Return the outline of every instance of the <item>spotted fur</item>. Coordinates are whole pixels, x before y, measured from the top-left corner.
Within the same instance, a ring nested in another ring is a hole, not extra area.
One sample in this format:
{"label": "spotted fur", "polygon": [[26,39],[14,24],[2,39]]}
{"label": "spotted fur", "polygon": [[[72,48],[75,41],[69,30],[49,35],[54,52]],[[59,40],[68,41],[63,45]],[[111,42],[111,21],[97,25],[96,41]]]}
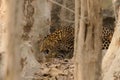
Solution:
{"label": "spotted fur", "polygon": [[48,57],[49,56],[52,57],[56,57],[71,58],[72,56],[72,55],[74,48],[73,50],[74,40],[74,28],[70,27],[64,27],[57,29],[57,30],[46,37],[44,39],[40,47],[40,51],[46,53]]}
{"label": "spotted fur", "polygon": [[[52,33],[45,37],[40,47],[40,51],[46,53],[46,56],[49,57],[57,57],[68,58],[72,58],[74,49],[74,28],[70,27],[63,27],[56,30],[56,31]],[[103,19],[103,23],[102,38],[102,49],[108,49],[109,45],[111,41],[114,30],[114,20],[115,22],[114,18],[110,17]]]}

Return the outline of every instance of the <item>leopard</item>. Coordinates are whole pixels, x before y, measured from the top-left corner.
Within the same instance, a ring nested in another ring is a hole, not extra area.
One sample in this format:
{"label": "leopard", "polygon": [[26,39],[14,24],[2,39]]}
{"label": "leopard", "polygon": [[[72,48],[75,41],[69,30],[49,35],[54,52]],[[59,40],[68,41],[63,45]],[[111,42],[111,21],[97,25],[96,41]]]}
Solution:
{"label": "leopard", "polygon": [[62,27],[60,28],[59,28],[52,33],[48,35],[44,38],[42,43],[40,47],[40,52],[43,52],[47,55],[44,55],[48,58],[50,57],[61,58],[70,58],[68,59],[72,58],[73,54],[72,54],[74,50],[74,45],[73,47],[74,43],[74,28],[72,27]]}
{"label": "leopard", "polygon": [[112,39],[115,27],[115,18],[113,17],[107,17],[103,19],[103,23],[102,36],[102,48],[103,50],[107,50],[108,49]]}
{"label": "leopard", "polygon": [[[74,28],[72,27],[61,27],[63,28],[59,28],[52,33],[46,36],[43,41],[40,47],[40,52],[44,52],[45,53],[47,58],[51,57],[60,58],[67,58],[71,59],[73,57],[74,47]],[[103,19],[103,23],[102,38],[102,50],[107,49],[108,49],[110,43],[114,32],[115,20],[115,19],[111,17],[108,17]]]}

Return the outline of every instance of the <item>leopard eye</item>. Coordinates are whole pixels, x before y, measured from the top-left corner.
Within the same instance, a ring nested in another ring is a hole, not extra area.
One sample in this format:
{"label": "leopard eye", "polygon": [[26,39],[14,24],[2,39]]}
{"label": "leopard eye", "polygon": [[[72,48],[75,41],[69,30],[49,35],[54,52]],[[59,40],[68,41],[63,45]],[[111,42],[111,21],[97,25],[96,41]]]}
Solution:
{"label": "leopard eye", "polygon": [[44,51],[45,54],[48,54],[49,52],[48,48],[47,50]]}

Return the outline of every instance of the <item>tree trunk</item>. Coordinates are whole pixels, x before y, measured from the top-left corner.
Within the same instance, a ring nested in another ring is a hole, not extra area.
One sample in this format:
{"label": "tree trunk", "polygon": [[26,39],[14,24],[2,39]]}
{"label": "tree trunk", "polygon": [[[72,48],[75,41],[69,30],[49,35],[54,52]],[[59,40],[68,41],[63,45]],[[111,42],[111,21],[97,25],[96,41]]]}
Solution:
{"label": "tree trunk", "polygon": [[116,20],[118,20],[118,13],[120,4],[120,0],[112,0],[114,12],[114,17],[115,15]]}
{"label": "tree trunk", "polygon": [[47,0],[9,0],[3,0],[4,4],[5,2],[6,10],[6,22],[5,26],[4,35],[2,38],[2,40],[4,51],[5,56],[4,57],[4,71],[5,71],[4,75],[3,80],[31,80],[35,77],[33,75],[37,70],[38,72],[39,66],[40,66],[35,57],[35,55],[40,55],[38,49],[39,49],[38,45],[39,46],[38,42],[42,37],[43,36],[49,33],[49,32],[50,13]]}
{"label": "tree trunk", "polygon": [[[81,0],[81,12],[80,29],[78,31],[78,38],[75,38],[78,40],[76,44],[77,44],[77,48],[75,50],[75,80],[100,80],[101,78],[101,61],[102,57],[101,50],[101,39],[100,35],[101,36],[102,29],[101,25],[102,27],[102,20],[100,14],[99,14],[101,9],[100,2],[101,4],[100,0],[91,0],[93,1],[89,0]],[[76,24],[78,25],[77,22]]]}

